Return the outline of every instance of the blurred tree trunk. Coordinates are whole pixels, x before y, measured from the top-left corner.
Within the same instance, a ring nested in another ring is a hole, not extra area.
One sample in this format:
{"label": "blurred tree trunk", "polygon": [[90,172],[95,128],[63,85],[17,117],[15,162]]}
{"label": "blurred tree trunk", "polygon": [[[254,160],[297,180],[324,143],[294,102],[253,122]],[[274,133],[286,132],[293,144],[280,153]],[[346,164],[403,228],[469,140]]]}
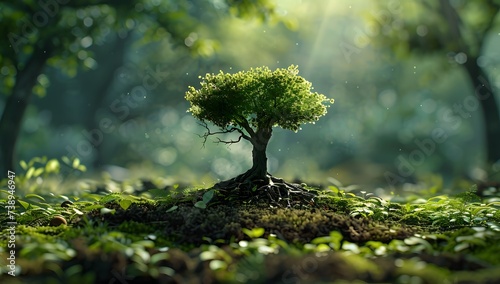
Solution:
{"label": "blurred tree trunk", "polygon": [[0,132],[3,136],[0,140],[0,179],[6,177],[8,170],[15,170],[15,146],[21,130],[24,114],[32,94],[32,90],[37,81],[37,77],[41,74],[47,60],[52,55],[53,49],[50,39],[45,42],[35,46],[34,50],[23,69],[17,71],[16,81],[11,94],[7,99],[0,121]]}
{"label": "blurred tree trunk", "polygon": [[[87,91],[92,92],[93,97],[89,100],[90,106],[94,111],[98,109],[103,105],[104,100],[111,90],[115,80],[116,70],[124,64],[127,46],[128,43],[131,36],[131,31],[127,35],[122,37],[118,36],[114,39],[114,42],[110,44],[110,53],[106,48],[105,53],[96,54],[96,60],[103,63],[99,68],[93,71],[83,73],[79,78],[86,83],[97,82],[97,85]],[[85,130],[89,131],[100,128],[99,122],[93,112],[82,121]],[[103,155],[99,148],[102,144],[100,142],[99,145],[94,145],[97,154],[92,162],[94,168],[102,166]],[[106,137],[104,135],[102,143],[104,142]],[[99,77],[99,81],[95,79]],[[105,108],[109,109],[109,106]]]}
{"label": "blurred tree trunk", "polygon": [[[498,14],[499,6],[492,1],[486,1],[494,16],[491,17],[483,30],[473,31],[477,36],[475,44],[467,44],[464,35],[464,19],[462,19],[457,11],[452,5],[449,0],[440,0],[440,5],[441,13],[447,23],[449,31],[447,37],[443,39],[446,43],[451,43],[462,52],[465,52],[468,58],[466,62],[462,65],[465,69],[473,85],[474,93],[480,104],[483,114],[483,121],[485,129],[485,140],[487,149],[486,158],[488,163],[494,163],[500,160],[500,121],[500,113],[497,101],[486,72],[477,64],[477,60],[484,46],[485,39],[486,39],[490,30],[494,27],[496,15]],[[445,42],[442,46],[446,46]]]}
{"label": "blurred tree trunk", "polygon": [[500,160],[500,114],[496,98],[487,75],[477,64],[477,58],[471,57],[464,65],[467,73],[473,85],[474,93],[478,100],[482,108],[483,118],[485,128],[487,152],[487,162],[494,163]]}

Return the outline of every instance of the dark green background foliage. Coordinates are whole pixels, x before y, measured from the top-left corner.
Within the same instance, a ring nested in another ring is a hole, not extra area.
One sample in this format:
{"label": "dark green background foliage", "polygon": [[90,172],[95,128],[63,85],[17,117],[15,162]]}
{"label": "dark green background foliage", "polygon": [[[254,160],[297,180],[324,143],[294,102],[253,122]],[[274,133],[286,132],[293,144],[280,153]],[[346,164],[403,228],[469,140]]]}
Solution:
{"label": "dark green background foliage", "polygon": [[[316,91],[337,102],[321,120],[297,133],[276,129],[268,150],[270,170],[282,177],[324,182],[329,178],[376,188],[421,181],[451,186],[458,176],[483,179],[494,174],[498,167],[491,167],[495,156],[485,134],[486,113],[494,117],[494,111],[484,112],[479,102],[472,101],[477,90],[494,99],[498,91],[498,36],[495,32],[498,7],[495,1],[434,2],[430,1],[359,2],[339,1],[320,6],[292,1],[103,1],[73,1],[44,8],[35,1],[14,2],[2,1],[0,29],[5,36],[0,45],[0,93],[0,110],[4,115],[9,99],[27,104],[20,122],[20,131],[15,150],[15,168],[20,171],[18,161],[46,155],[50,158],[77,156],[89,169],[89,173],[110,172],[114,178],[128,170],[133,176],[162,175],[174,180],[181,175],[183,180],[209,183],[234,176],[250,166],[251,156],[248,145],[233,145],[229,149],[208,143],[200,150],[201,142],[196,136],[205,132],[185,110],[190,108],[184,97],[188,86],[198,86],[200,76],[219,73],[232,74],[265,65],[272,70],[298,64],[304,78],[313,83]],[[3,120],[2,145],[14,136],[9,121]],[[387,180],[383,173],[391,173],[397,176],[395,184]],[[289,115],[294,111],[271,109],[279,114]],[[462,152],[463,147],[473,147],[474,151]],[[435,131],[440,131],[440,139],[433,139]],[[10,106],[13,112],[9,117],[21,112]],[[284,128],[296,129],[296,124]]]}

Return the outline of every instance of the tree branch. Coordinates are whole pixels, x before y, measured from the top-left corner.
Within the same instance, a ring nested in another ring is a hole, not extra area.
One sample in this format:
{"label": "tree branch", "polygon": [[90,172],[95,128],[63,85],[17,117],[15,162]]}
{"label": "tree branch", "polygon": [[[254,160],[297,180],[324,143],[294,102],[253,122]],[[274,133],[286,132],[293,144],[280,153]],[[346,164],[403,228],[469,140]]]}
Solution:
{"label": "tree branch", "polygon": [[214,142],[218,143],[232,144],[240,142],[242,137],[244,136],[240,135],[237,140],[228,140],[230,141],[223,140],[217,137],[217,140],[219,140]]}
{"label": "tree branch", "polygon": [[464,43],[464,39],[461,31],[462,25],[462,20],[458,13],[448,0],[440,0],[440,5],[441,13],[446,21],[448,25],[449,29],[449,35],[453,43],[457,44],[457,47],[461,50],[459,51],[465,52],[470,57],[470,48]]}
{"label": "tree branch", "polygon": [[[247,132],[250,137],[255,137],[256,133],[255,132],[251,127],[248,122],[247,119],[242,116],[238,116],[239,120],[237,121]],[[251,140],[249,139],[248,139],[249,141]]]}
{"label": "tree branch", "polygon": [[236,127],[226,128],[228,129],[221,128],[221,130],[220,131],[212,132],[205,121],[200,121],[202,122],[197,123],[202,126],[206,129],[206,132],[202,135],[198,135],[199,137],[204,138],[203,145],[204,146],[209,136],[221,134],[224,134],[236,132],[240,133],[240,135],[237,140],[228,140],[230,141],[223,140],[217,137],[217,141],[214,142],[219,143],[231,144],[240,142],[242,138],[249,141],[252,141],[251,137],[247,135],[240,129]]}
{"label": "tree branch", "polygon": [[[457,10],[448,2],[450,1],[442,0],[440,2],[442,13],[446,20],[450,29],[451,34],[463,52],[470,56],[473,51],[470,47],[469,49],[464,42],[464,38],[460,29],[463,28],[461,18]],[[494,23],[497,17],[497,14],[500,9],[499,5],[490,0],[491,1],[487,1],[487,5],[493,9],[493,14],[488,21],[484,29],[483,29],[477,33],[473,34],[477,43],[477,53],[472,56],[479,56],[488,32],[495,26]]]}

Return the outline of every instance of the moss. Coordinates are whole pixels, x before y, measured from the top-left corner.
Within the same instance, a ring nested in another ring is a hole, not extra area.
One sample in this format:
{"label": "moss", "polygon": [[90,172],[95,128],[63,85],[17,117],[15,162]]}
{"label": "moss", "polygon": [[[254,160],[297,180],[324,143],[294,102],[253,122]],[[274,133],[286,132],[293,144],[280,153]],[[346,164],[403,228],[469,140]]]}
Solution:
{"label": "moss", "polygon": [[201,209],[186,205],[181,205],[174,211],[165,213],[164,208],[141,204],[141,205],[134,204],[127,210],[123,210],[115,206],[113,208],[117,210],[115,214],[109,214],[101,215],[94,211],[93,217],[111,224],[120,224],[124,222],[131,222],[147,224],[154,223],[156,228],[162,228],[166,237],[179,243],[200,244],[206,239],[215,240],[219,239],[228,240],[232,238],[237,241],[246,238],[241,231],[242,228],[264,228],[267,234],[272,233],[289,242],[296,243],[306,243],[317,237],[328,235],[331,230],[340,230],[348,241],[362,242],[372,240],[389,241],[394,238],[401,239],[411,235],[415,232],[409,227],[390,225],[378,222],[374,222],[366,218],[357,218],[331,211],[318,210],[274,208],[259,206],[231,206],[223,205]]}
{"label": "moss", "polygon": [[124,222],[120,224],[117,228],[118,231],[129,233],[147,233],[154,232],[155,230],[155,226],[151,224],[146,223],[142,223],[134,221],[124,221]]}
{"label": "moss", "polygon": [[405,224],[412,225],[418,225],[422,223],[422,221],[420,217],[416,214],[408,214],[401,218],[401,222]]}
{"label": "moss", "polygon": [[318,198],[317,198],[315,202],[317,206],[317,208],[322,208],[335,211],[338,212],[347,212],[349,211],[350,203],[348,199],[334,196],[322,196]]}
{"label": "moss", "polygon": [[[46,242],[52,242],[69,230],[71,230],[71,228],[67,226],[60,226],[56,227],[46,226],[42,226],[34,227],[22,225],[18,225],[16,228],[16,246],[18,247],[24,244],[28,244],[32,242],[39,242],[37,241]],[[8,240],[9,233],[5,229],[2,233],[2,235],[0,243],[2,247],[6,248]]]}

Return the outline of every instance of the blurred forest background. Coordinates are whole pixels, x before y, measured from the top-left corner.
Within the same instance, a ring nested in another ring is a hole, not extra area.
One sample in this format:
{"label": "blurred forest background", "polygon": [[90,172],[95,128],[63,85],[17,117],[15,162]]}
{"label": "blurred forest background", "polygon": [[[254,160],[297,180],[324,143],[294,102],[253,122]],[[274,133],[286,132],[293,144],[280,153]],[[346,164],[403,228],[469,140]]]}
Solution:
{"label": "blurred forest background", "polygon": [[[14,2],[1,0],[0,95],[2,171],[7,168],[10,152],[15,151],[12,161],[20,172],[19,161],[38,156],[53,158],[76,155],[89,168],[88,175],[107,173],[116,179],[161,177],[176,182],[211,185],[215,181],[235,176],[251,167],[251,146],[244,142],[229,146],[208,141],[204,147],[200,136],[205,131],[188,112],[184,95],[188,85],[199,86],[199,77],[208,72],[234,72],[265,65],[272,69],[297,64],[303,77],[311,81],[316,91],[336,100],[327,115],[313,125],[305,125],[296,133],[276,128],[268,149],[270,172],[277,176],[315,184],[339,181],[345,184],[358,184],[369,190],[422,182],[450,186],[462,177],[479,180],[494,176],[500,169],[498,162],[500,147],[495,147],[499,137],[498,95],[500,87],[500,25],[498,17],[499,1],[476,0],[407,1],[195,0],[170,1],[164,0],[118,1],[112,0],[76,1],[30,1]],[[15,124],[20,120],[20,132],[16,135]],[[475,99],[478,92],[482,92],[484,100]]]}

